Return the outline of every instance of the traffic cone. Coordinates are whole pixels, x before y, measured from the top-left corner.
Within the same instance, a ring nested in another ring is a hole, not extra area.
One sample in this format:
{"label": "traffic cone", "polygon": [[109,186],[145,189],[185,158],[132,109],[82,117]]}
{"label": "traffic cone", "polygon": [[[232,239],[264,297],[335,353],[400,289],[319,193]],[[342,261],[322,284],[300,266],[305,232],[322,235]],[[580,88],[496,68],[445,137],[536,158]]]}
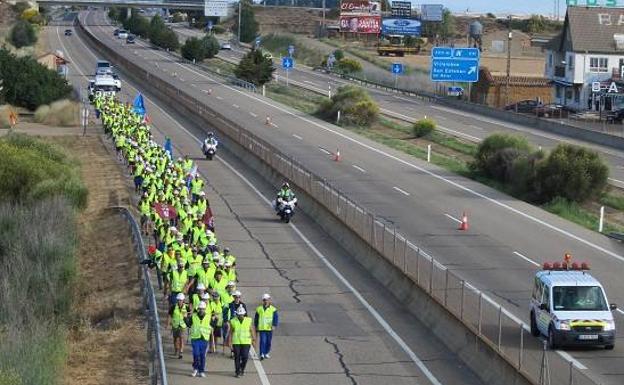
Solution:
{"label": "traffic cone", "polygon": [[468,222],[468,218],[465,212],[462,215],[460,224],[459,229],[459,230],[463,231],[467,231],[469,227]]}
{"label": "traffic cone", "polygon": [[339,149],[337,149],[334,155],[334,160],[335,162],[339,162],[341,158],[340,152]]}
{"label": "traffic cone", "polygon": [[269,115],[266,116],[265,124],[269,126],[271,126],[272,122],[271,124],[271,119]]}

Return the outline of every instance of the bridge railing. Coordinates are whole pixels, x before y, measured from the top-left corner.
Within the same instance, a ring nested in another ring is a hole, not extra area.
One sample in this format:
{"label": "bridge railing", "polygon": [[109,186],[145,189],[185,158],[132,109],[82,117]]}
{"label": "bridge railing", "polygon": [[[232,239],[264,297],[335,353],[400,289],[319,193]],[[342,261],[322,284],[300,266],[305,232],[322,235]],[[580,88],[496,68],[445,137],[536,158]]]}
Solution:
{"label": "bridge railing", "polygon": [[178,102],[169,104],[180,113],[193,116],[205,126],[210,127],[244,148],[273,170],[289,180],[298,188],[302,189],[372,248],[457,319],[475,336],[530,382],[534,384],[548,383],[552,385],[599,385],[586,372],[558,352],[544,349],[543,340],[531,336],[529,326],[475,286],[464,280],[452,268],[445,266],[405,236],[391,223],[354,201],[322,177],[314,173],[292,156],[285,153],[232,120],[159,74],[148,71],[98,40],[96,36],[83,29],[84,33],[92,47],[102,53],[164,100]]}

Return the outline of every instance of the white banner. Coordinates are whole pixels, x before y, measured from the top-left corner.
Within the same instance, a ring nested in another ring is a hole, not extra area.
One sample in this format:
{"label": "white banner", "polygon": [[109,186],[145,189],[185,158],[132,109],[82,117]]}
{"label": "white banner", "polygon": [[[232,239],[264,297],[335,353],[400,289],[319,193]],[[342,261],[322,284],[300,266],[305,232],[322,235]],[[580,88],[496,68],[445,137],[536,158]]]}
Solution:
{"label": "white banner", "polygon": [[207,16],[216,16],[220,17],[227,16],[228,12],[228,6],[229,2],[225,1],[215,0],[204,0],[205,4],[204,15]]}

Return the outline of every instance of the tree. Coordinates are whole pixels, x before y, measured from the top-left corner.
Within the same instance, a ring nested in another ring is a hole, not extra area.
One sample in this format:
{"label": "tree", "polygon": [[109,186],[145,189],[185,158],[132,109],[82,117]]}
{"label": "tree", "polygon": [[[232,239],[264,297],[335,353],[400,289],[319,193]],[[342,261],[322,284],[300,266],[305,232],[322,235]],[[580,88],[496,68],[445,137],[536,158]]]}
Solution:
{"label": "tree", "polygon": [[111,7],[108,12],[108,15],[109,19],[116,21],[119,19],[120,15],[119,9],[116,7]]}
{"label": "tree", "polygon": [[187,40],[181,48],[181,54],[185,59],[200,62],[204,60],[206,56],[206,50],[203,41],[195,37],[192,37]]}
{"label": "tree", "polygon": [[339,61],[338,60],[337,69],[339,70],[346,74],[350,74],[362,71],[363,68],[360,62],[354,59],[346,58],[344,58]]}
{"label": "tree", "polygon": [[[241,0],[241,20],[240,41],[247,43],[253,42],[256,37],[258,32],[258,24],[255,19],[255,15],[250,0]],[[236,15],[233,29],[236,34],[238,34],[238,15]]]}
{"label": "tree", "polygon": [[158,46],[161,40],[161,36],[166,28],[165,23],[159,15],[155,15],[150,22],[149,31],[149,38],[151,43]]}
{"label": "tree", "polygon": [[160,42],[159,46],[162,48],[173,51],[177,50],[180,46],[178,36],[173,30],[169,28],[165,28],[165,29],[162,33],[160,38]]}
{"label": "tree", "polygon": [[32,58],[27,56],[18,58],[5,49],[0,49],[0,72],[3,77],[4,97],[7,103],[18,106],[25,107],[32,110],[43,104],[49,104],[56,100],[67,97],[71,94],[72,88],[63,77],[56,72],[40,64]]}
{"label": "tree", "polygon": [[134,34],[139,36],[145,38],[149,36],[150,23],[146,18],[141,16],[136,13],[132,13],[131,17],[124,21],[124,28],[125,28]]}
{"label": "tree", "polygon": [[367,127],[377,120],[379,112],[379,108],[366,91],[360,87],[352,86],[343,86],[328,100],[326,99],[321,105],[317,113],[322,118],[329,121],[335,122],[339,110],[341,114],[341,123],[362,127]]}
{"label": "tree", "polygon": [[257,85],[262,85],[270,81],[275,68],[273,65],[273,61],[262,54],[261,50],[252,50],[243,57],[234,71],[235,75],[239,78],[254,84]]}
{"label": "tree", "polygon": [[212,58],[216,56],[219,52],[220,49],[220,45],[217,39],[212,35],[207,35],[202,39],[202,43],[205,51],[205,57],[208,58]]}
{"label": "tree", "polygon": [[12,28],[10,34],[10,40],[13,45],[17,48],[33,45],[37,40],[36,32],[33,26],[28,22],[23,20],[19,20]]}
{"label": "tree", "polygon": [[456,33],[455,17],[454,17],[449,9],[444,9],[442,21],[439,26],[439,34],[441,38],[446,39],[453,37]]}
{"label": "tree", "polygon": [[532,33],[540,33],[545,31],[546,27],[546,22],[543,16],[539,15],[531,15],[531,17],[527,20],[526,24],[526,28],[524,30],[525,32]]}

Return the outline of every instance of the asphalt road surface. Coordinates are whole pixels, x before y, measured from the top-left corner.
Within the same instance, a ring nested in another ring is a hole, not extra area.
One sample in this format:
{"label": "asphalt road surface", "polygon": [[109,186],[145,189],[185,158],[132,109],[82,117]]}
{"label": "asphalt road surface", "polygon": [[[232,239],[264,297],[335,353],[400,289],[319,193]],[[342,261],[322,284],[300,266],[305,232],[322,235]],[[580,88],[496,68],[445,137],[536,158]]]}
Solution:
{"label": "asphalt road surface", "polygon": [[[215,212],[219,238],[223,245],[229,245],[238,258],[240,287],[249,309],[255,309],[263,292],[271,292],[280,312],[281,324],[274,339],[274,349],[270,360],[249,362],[249,374],[241,379],[233,379],[233,362],[220,354],[208,356],[208,380],[223,384],[378,384],[390,381],[394,384],[482,384],[479,380],[421,324],[402,309],[401,304],[363,269],[353,265],[351,257],[309,219],[302,214],[296,215],[296,225],[286,225],[278,221],[265,199],[275,193],[273,188],[254,175],[243,175],[244,165],[221,153],[219,159],[211,162],[203,160],[198,143],[199,129],[169,111],[167,107],[148,98],[146,107],[152,122],[156,139],[162,142],[164,135],[171,136],[175,154],[190,154],[199,165],[199,170],[208,182],[207,193]],[[62,35],[64,27],[47,27],[46,31],[52,48],[62,50],[70,61],[70,81],[80,89],[86,89],[86,79],[95,67],[96,57],[76,35],[68,37]],[[190,346],[186,346],[186,355],[181,361],[173,357],[170,332],[163,329],[170,384],[195,384],[198,380],[190,377],[191,365]],[[418,359],[418,365],[389,334],[390,329],[399,335]],[[124,98],[131,99],[137,90],[123,78]],[[373,308],[389,323],[389,329],[384,328],[370,313]],[[341,279],[322,261],[321,257],[343,274]],[[360,301],[354,291],[365,297],[365,302]]]}
{"label": "asphalt road surface", "polygon": [[[357,202],[399,227],[399,231],[462,277],[494,298],[523,320],[528,322],[528,301],[536,265],[549,260],[560,260],[564,252],[570,252],[579,260],[587,261],[593,266],[593,273],[605,286],[611,302],[624,304],[624,284],[621,277],[623,258],[621,244],[568,222],[537,208],[467,179],[451,174],[444,170],[278,104],[269,99],[228,86],[193,66],[180,63],[164,52],[151,49],[143,41],[131,47],[113,37],[112,28],[104,26],[104,15],[100,13],[96,24],[93,19],[97,15],[93,13],[89,16],[90,29],[120,53],[160,77],[182,88],[214,109],[295,157],[313,172],[326,178]],[[588,349],[567,351],[581,368],[607,385],[624,383],[624,345],[619,337],[614,351]],[[457,218],[464,210],[469,215],[471,230],[464,232],[457,231]],[[624,331],[624,314],[616,312],[616,325]],[[342,155],[342,162],[333,162],[330,154],[338,148]],[[265,116],[272,116],[272,126],[265,125]]]}

